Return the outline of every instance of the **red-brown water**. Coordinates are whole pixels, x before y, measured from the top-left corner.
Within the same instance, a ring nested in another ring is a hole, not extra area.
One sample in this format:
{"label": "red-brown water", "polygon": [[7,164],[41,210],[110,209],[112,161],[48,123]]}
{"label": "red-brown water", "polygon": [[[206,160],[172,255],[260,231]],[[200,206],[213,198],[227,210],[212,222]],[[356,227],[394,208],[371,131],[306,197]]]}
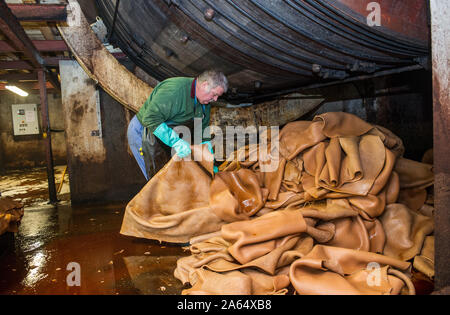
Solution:
{"label": "red-brown water", "polygon": [[[20,295],[31,294],[45,295],[54,294],[62,295],[85,294],[107,295],[136,294],[168,295],[181,294],[182,283],[172,275],[178,258],[189,255],[182,247],[172,244],[161,244],[155,241],[127,237],[119,234],[123,216],[125,204],[118,205],[76,206],[65,205],[54,208],[50,206],[26,210],[18,233],[14,235],[10,233],[0,236],[0,294],[16,294]],[[79,263],[79,279],[75,269],[69,263]],[[80,285],[70,286],[72,280],[78,280]]]}

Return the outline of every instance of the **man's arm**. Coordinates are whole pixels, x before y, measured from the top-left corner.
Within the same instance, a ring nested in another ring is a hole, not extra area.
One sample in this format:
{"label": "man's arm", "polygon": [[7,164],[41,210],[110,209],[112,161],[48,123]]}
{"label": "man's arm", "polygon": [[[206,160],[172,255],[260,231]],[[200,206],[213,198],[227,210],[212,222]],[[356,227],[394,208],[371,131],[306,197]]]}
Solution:
{"label": "man's arm", "polygon": [[171,114],[173,105],[166,100],[161,100],[157,97],[151,96],[146,102],[144,106],[144,110],[139,113],[139,117],[141,122],[144,127],[148,128],[152,134],[160,124],[165,122],[171,119],[172,113]]}
{"label": "man's arm", "polygon": [[144,109],[141,117],[143,125],[148,128],[150,132],[160,139],[166,145],[175,149],[179,157],[183,158],[191,154],[190,145],[185,141],[179,138],[179,137],[165,122],[173,118],[177,111],[177,104],[174,104],[170,91],[158,90],[157,93],[150,96]]}

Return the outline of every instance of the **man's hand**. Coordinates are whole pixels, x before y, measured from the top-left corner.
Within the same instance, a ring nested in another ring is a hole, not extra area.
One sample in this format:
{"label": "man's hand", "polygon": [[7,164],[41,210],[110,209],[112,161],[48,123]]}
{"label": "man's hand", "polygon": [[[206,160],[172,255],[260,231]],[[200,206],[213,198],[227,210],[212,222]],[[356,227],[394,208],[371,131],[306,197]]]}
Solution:
{"label": "man's hand", "polygon": [[173,147],[177,153],[177,154],[180,158],[184,158],[191,155],[191,149],[189,143],[182,139],[179,139],[173,146]]}
{"label": "man's hand", "polygon": [[174,148],[180,158],[188,157],[191,153],[191,149],[189,143],[184,140],[179,138],[179,136],[169,127],[165,123],[161,123],[154,132],[154,135],[159,138],[162,142],[170,147]]}

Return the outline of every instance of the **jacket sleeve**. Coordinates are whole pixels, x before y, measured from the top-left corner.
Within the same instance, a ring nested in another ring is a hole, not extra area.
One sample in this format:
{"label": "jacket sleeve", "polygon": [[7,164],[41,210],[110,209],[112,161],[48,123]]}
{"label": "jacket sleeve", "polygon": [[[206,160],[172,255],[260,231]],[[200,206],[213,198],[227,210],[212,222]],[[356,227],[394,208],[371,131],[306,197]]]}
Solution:
{"label": "jacket sleeve", "polygon": [[152,94],[146,102],[145,107],[146,108],[141,117],[141,122],[143,126],[148,128],[152,134],[158,126],[164,122],[168,121],[176,115],[177,111],[177,104],[174,104],[174,100],[172,98],[172,93],[163,89],[159,89]]}

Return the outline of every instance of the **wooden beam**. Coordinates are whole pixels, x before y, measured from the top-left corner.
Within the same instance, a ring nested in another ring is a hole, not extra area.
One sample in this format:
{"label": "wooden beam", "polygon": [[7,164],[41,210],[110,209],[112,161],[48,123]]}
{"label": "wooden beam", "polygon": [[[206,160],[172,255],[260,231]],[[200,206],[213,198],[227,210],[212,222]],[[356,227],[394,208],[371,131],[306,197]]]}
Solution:
{"label": "wooden beam", "polygon": [[[33,40],[32,42],[33,44],[39,52],[47,52],[64,51],[68,51],[68,48],[66,44],[63,40]],[[0,41],[0,51],[1,53],[10,52],[19,52],[15,48],[6,41]]]}
{"label": "wooden beam", "polygon": [[432,0],[430,2],[432,33],[433,85],[434,113],[434,166],[435,182],[434,186],[435,226],[435,290],[438,291],[450,286],[450,269],[448,265],[450,261],[450,212],[449,208],[450,204],[450,165],[449,161],[450,153],[450,85],[449,81],[450,67],[450,39],[449,35],[450,31],[450,26],[448,22],[450,18],[450,1]]}
{"label": "wooden beam", "polygon": [[[7,70],[32,70],[34,69],[32,65],[31,65],[29,61],[21,60],[16,60],[12,61],[0,61],[0,69]],[[62,60],[70,60],[70,58],[68,57],[62,56],[60,57],[46,57],[42,58],[43,60],[43,65],[50,67],[58,67],[59,65],[59,61]]]}
{"label": "wooden beam", "polygon": [[56,191],[55,179],[54,172],[54,166],[52,149],[51,138],[51,131],[48,106],[47,88],[46,83],[47,83],[45,69],[40,69],[42,70],[38,70],[38,76],[40,88],[41,110],[42,120],[43,134],[46,152],[46,161],[48,182],[48,186],[50,203],[54,204],[58,202]]}
{"label": "wooden beam", "polygon": [[[39,90],[40,88],[39,82],[21,82],[17,83],[15,82],[13,83],[9,83],[9,84],[17,86],[18,87],[28,92],[28,91],[33,90]],[[47,90],[54,89],[53,85],[49,82],[47,80],[46,86]],[[0,90],[6,90],[5,86],[8,85],[7,83],[4,83],[0,82]]]}
{"label": "wooden beam", "polygon": [[6,41],[2,40],[1,42],[0,40],[0,52],[2,53],[11,52],[15,52],[16,50]]}
{"label": "wooden beam", "polygon": [[69,57],[62,56],[59,56],[55,57],[44,57],[44,63],[46,66],[55,67],[59,67],[59,61],[62,60],[71,60],[71,58]]}
{"label": "wooden beam", "polygon": [[39,51],[47,52],[58,51],[68,51],[68,47],[64,41],[62,40],[35,40],[31,42],[33,43],[33,44],[38,50]]}
{"label": "wooden beam", "polygon": [[[30,39],[25,32],[23,28],[6,3],[5,0],[0,0],[0,29],[6,37],[10,39],[14,48],[24,52],[23,53],[32,67],[37,70],[46,70],[47,65]],[[60,87],[59,82],[53,74],[49,72],[49,79],[55,87]]]}
{"label": "wooden beam", "polygon": [[49,22],[67,22],[67,12],[66,5],[54,5],[32,4],[8,4],[8,6],[12,12],[19,21],[36,22],[44,21]]}
{"label": "wooden beam", "polygon": [[18,21],[6,4],[5,0],[0,0],[0,29],[7,38],[9,38],[14,48],[18,51],[23,51],[25,56],[30,60],[32,67],[38,69],[43,68],[43,63],[44,61]]}
{"label": "wooden beam", "polygon": [[[55,40],[55,35],[52,30],[50,26],[45,26],[47,27],[41,27],[39,28],[41,32],[46,40]],[[24,27],[26,27],[25,24]],[[23,23],[22,24],[23,26]]]}
{"label": "wooden beam", "polygon": [[33,70],[33,67],[28,62],[21,60],[17,60],[13,61],[0,61],[0,69],[7,70]]}
{"label": "wooden beam", "polygon": [[89,76],[92,79],[96,82],[110,95],[125,107],[135,112],[137,112],[153,90],[151,86],[138,78],[124,67],[118,61],[105,47],[95,34],[89,24],[85,17],[81,11],[80,21],[80,25],[72,27],[58,26],[61,35],[69,47],[78,62]]}
{"label": "wooden beam", "polygon": [[16,82],[22,80],[37,80],[37,74],[35,73],[10,73],[8,74],[1,74],[0,77],[0,82]]}

